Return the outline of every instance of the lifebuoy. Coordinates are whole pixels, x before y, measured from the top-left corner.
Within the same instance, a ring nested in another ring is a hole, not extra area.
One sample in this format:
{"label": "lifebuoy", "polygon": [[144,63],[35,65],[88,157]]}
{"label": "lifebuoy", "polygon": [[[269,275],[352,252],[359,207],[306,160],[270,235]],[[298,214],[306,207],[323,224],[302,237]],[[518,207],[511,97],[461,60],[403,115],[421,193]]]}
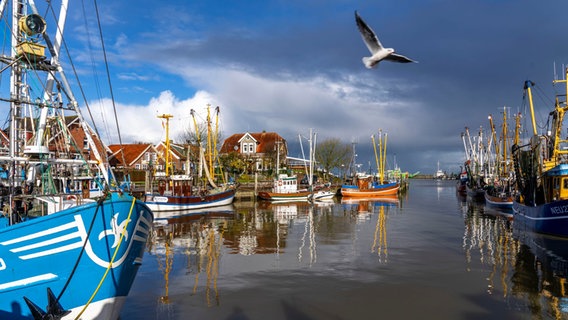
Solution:
{"label": "lifebuoy", "polygon": [[278,183],[279,186],[282,186],[282,180],[279,180]]}
{"label": "lifebuoy", "polygon": [[68,195],[67,198],[67,200],[77,200],[77,197],[74,195]]}

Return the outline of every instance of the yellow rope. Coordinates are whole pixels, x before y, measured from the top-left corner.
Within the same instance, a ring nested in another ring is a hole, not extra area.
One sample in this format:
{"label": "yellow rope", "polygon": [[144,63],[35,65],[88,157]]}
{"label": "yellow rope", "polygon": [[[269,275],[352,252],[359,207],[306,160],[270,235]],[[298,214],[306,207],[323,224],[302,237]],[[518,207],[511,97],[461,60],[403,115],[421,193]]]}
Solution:
{"label": "yellow rope", "polygon": [[96,289],[86,304],[81,311],[74,320],[78,320],[83,313],[90,304],[100,289],[100,288],[102,284],[105,280],[108,274],[109,270],[110,270],[115,259],[125,234],[135,203],[136,199],[137,198],[133,197],[132,204],[128,217],[126,221],[126,224],[122,231],[120,239],[110,262],[105,272]]}

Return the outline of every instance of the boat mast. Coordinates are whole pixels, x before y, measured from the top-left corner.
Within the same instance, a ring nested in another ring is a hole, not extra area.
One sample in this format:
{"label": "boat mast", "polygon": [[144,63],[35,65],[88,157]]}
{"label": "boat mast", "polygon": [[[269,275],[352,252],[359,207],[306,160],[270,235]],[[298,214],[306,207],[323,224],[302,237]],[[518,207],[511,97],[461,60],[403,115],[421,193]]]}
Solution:
{"label": "boat mast", "polygon": [[[491,176],[494,172],[491,171],[495,168],[495,173],[498,177],[500,173],[499,171],[500,163],[500,154],[499,145],[496,134],[494,123],[492,117],[491,113],[488,117],[490,123],[491,133],[491,140],[493,140],[493,144],[495,147],[495,157],[493,167],[489,162],[490,158],[488,153],[489,175]],[[487,143],[489,148],[487,152],[491,154],[490,149],[491,143]]]}
{"label": "boat mast", "polygon": [[503,176],[507,176],[508,175],[510,162],[508,158],[508,152],[507,154],[508,146],[508,136],[507,131],[508,133],[507,119],[506,106],[504,106],[503,110],[503,124],[502,128],[503,150],[503,173],[502,171]]}
{"label": "boat mast", "polygon": [[556,164],[561,161],[560,156],[563,155],[568,155],[568,150],[561,146],[562,143],[565,146],[568,142],[568,140],[561,139],[561,132],[565,114],[568,109],[568,104],[567,106],[568,98],[568,67],[565,71],[565,76],[563,80],[554,80],[553,84],[559,83],[563,83],[566,85],[565,89],[565,93],[562,102],[560,99],[560,95],[556,96],[555,109],[553,113],[553,126],[552,130],[553,138],[553,143],[551,159]]}
{"label": "boat mast", "polygon": [[[63,0],[61,5],[57,28],[55,41],[50,51],[52,55],[50,63],[52,65],[59,65],[58,61],[59,57],[60,49],[63,38],[63,31],[65,26],[68,4],[68,0]],[[38,151],[45,150],[44,143],[44,134],[46,127],[47,118],[48,114],[52,109],[44,106],[42,107],[36,137],[35,145]],[[55,80],[53,73],[48,73],[48,77],[45,88],[44,97],[44,101],[51,101],[51,98],[53,87]],[[35,14],[39,13],[32,1],[32,9]]]}
{"label": "boat mast", "polygon": [[374,134],[372,135],[371,136],[374,152],[377,169],[377,174],[381,175],[380,174],[380,166],[377,152],[377,148],[376,146],[377,144],[375,140]]}
{"label": "boat mast", "polygon": [[165,173],[166,177],[169,177],[172,172],[173,174],[173,170],[170,158],[170,150],[169,129],[169,119],[174,117],[172,115],[168,114],[164,114],[157,116],[157,117],[161,119],[165,119],[166,122],[165,127],[166,131],[165,154]]}
{"label": "boat mast", "polygon": [[279,175],[280,153],[280,147],[281,141],[278,139],[276,142],[276,151],[277,155],[276,168],[276,179],[279,179]]}
{"label": "boat mast", "polygon": [[[462,140],[464,147],[465,157],[465,161],[471,160],[470,159],[470,157],[469,150],[466,143],[465,137],[465,133],[462,132],[461,135]],[[467,126],[466,129],[467,131]]]}
{"label": "boat mast", "polygon": [[197,172],[197,177],[198,181],[201,181],[202,173],[202,166],[203,168],[202,159],[203,159],[202,154],[202,146],[201,137],[197,123],[195,115],[195,110],[191,108],[190,113],[194,124],[195,132],[196,143],[198,147],[199,153],[199,161],[198,159],[199,164]]}
{"label": "boat mast", "polygon": [[535,120],[534,108],[532,98],[532,92],[531,88],[534,84],[534,83],[528,80],[525,83],[524,89],[527,91],[528,96],[532,122],[533,131],[533,135],[535,136],[537,135],[536,118]]}
{"label": "boat mast", "polygon": [[[379,142],[379,147],[378,156],[379,160],[377,162],[377,166],[379,178],[379,183],[383,185],[384,179],[384,170],[386,166],[386,153],[387,139],[387,135],[385,132],[384,139],[384,143],[383,140],[382,131],[383,130],[379,129],[379,136],[378,134]],[[375,157],[377,160],[377,151],[375,146],[374,135],[372,135],[373,144],[375,153]]]}
{"label": "boat mast", "polygon": [[207,148],[206,148],[208,168],[209,176],[213,176],[213,169],[212,148],[212,134],[210,110],[210,104],[207,104],[207,117],[206,121],[207,127]]}
{"label": "boat mast", "polygon": [[[316,146],[317,134],[315,131],[312,135],[312,129],[310,129],[310,150],[311,148],[310,155],[310,184],[313,184],[314,161],[316,161],[315,156]],[[311,192],[312,190],[313,192],[313,186],[312,188]]]}
{"label": "boat mast", "polygon": [[[215,131],[213,137],[213,150],[212,148],[213,154],[213,161],[218,160],[218,151],[217,146],[219,135],[219,117],[220,109],[218,105],[215,109]],[[221,171],[220,169],[219,174],[221,177],[221,181],[226,182],[225,177],[222,173],[222,169]],[[214,174],[215,169],[212,165],[213,175],[214,177]],[[220,162],[216,162],[219,166],[220,168]]]}

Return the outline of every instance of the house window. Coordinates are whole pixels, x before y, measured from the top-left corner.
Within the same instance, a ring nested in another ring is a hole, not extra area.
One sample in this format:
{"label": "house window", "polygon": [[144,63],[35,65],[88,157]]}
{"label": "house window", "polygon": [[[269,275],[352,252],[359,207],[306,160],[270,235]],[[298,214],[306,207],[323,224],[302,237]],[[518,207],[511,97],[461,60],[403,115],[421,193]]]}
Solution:
{"label": "house window", "polygon": [[244,143],[242,146],[242,153],[248,153],[248,144]]}
{"label": "house window", "polygon": [[140,170],[140,164],[136,164],[135,167],[135,169]]}
{"label": "house window", "polygon": [[249,143],[249,151],[250,153],[254,153],[255,152],[254,143]]}

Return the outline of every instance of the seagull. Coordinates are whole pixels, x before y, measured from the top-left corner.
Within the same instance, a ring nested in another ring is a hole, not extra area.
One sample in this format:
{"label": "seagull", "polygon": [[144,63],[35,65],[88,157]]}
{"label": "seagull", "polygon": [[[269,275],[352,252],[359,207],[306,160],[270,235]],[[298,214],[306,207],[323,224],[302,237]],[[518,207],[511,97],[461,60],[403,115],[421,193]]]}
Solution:
{"label": "seagull", "polygon": [[404,63],[417,62],[405,56],[395,53],[395,50],[392,48],[384,48],[376,35],[373,31],[363,20],[355,10],[355,16],[357,25],[363,39],[368,48],[373,56],[367,57],[363,57],[362,60],[365,66],[370,69],[376,67],[381,60],[386,60],[395,62]]}

